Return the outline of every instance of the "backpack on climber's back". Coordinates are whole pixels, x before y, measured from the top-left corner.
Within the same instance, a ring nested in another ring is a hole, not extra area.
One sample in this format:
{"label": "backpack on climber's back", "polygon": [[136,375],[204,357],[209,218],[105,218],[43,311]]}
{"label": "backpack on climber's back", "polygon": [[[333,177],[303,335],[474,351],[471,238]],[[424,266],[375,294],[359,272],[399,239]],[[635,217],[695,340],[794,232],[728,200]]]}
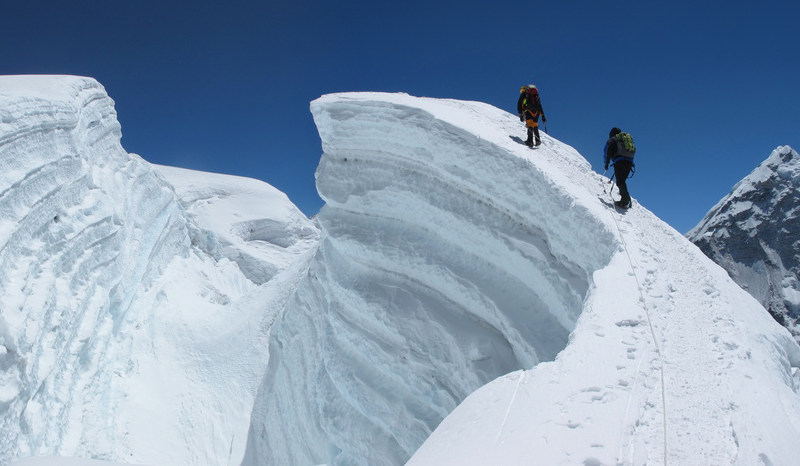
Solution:
{"label": "backpack on climber's back", "polygon": [[616,153],[618,157],[624,157],[628,158],[633,159],[636,151],[635,145],[632,137],[629,133],[621,132],[613,137],[615,141],[617,146],[617,151]]}
{"label": "backpack on climber's back", "polygon": [[541,103],[537,87],[533,84],[529,84],[521,87],[520,91],[522,106],[524,108],[531,108],[537,105],[540,105]]}

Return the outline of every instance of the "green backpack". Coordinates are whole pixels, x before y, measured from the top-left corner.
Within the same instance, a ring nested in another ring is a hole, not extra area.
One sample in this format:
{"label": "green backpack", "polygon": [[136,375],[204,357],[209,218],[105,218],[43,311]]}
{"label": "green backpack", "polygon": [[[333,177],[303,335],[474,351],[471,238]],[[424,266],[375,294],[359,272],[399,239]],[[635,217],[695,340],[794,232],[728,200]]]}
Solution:
{"label": "green backpack", "polygon": [[633,158],[636,150],[633,140],[632,136],[628,133],[623,132],[615,135],[615,140],[617,143],[617,155],[624,157]]}

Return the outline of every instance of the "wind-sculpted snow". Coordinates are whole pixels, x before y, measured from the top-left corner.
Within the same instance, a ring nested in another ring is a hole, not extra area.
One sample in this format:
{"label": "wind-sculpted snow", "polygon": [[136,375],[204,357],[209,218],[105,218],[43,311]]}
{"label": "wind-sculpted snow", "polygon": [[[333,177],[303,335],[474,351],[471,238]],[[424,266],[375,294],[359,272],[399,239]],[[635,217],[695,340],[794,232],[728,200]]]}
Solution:
{"label": "wind-sculpted snow", "polygon": [[308,274],[274,328],[268,371],[254,409],[245,464],[401,464],[410,459],[412,464],[781,464],[793,462],[800,453],[796,439],[800,431],[800,347],[759,305],[689,242],[638,204],[624,214],[614,209],[605,183],[574,150],[545,135],[543,147],[532,151],[520,143],[524,130],[516,117],[488,105],[383,94],[345,94],[322,97],[311,106],[325,151],[317,175],[318,190],[327,203],[318,216],[323,238]]}
{"label": "wind-sculpted snow", "polygon": [[[167,169],[170,183],[146,161],[123,150],[114,104],[100,84],[89,78],[58,76],[0,77],[0,464],[29,455],[62,455],[155,464],[222,464],[242,458],[252,404],[266,364],[268,331],[277,309],[282,308],[317,244],[316,228],[274,188],[252,180]],[[236,218],[213,214],[215,201],[245,197],[252,204]],[[258,255],[265,270],[248,271],[249,260],[231,261]],[[214,193],[202,208],[189,193]],[[253,199],[275,203],[274,208],[261,208]]]}
{"label": "wind-sculpted snow", "polygon": [[[567,193],[559,183],[571,184],[562,173],[546,171],[513,151],[521,147],[504,128],[513,117],[485,104],[414,98],[400,95],[350,94],[320,98],[311,106],[323,143],[324,155],[317,172],[317,187],[326,204],[318,216],[324,238],[306,281],[301,286],[273,334],[270,368],[254,414],[248,464],[400,464],[408,458],[443,418],[472,391],[500,375],[553,359],[566,345],[592,283],[592,273],[607,263],[617,246],[606,224],[587,211],[582,200]],[[546,137],[546,147],[530,157],[561,157],[563,164],[577,170],[588,171],[590,166],[572,149]]]}
{"label": "wind-sculpted snow", "polygon": [[[4,77],[0,82],[0,168],[0,294],[3,298],[0,320],[0,387],[0,460],[36,450],[42,446],[58,447],[56,440],[69,431],[73,443],[87,441],[98,447],[114,440],[99,420],[113,418],[112,406],[98,401],[112,381],[115,361],[107,357],[115,342],[97,334],[114,334],[128,322],[134,294],[139,286],[147,286],[167,257],[178,253],[187,232],[178,220],[178,207],[168,188],[161,186],[143,161],[128,156],[119,145],[120,129],[111,101],[101,86],[91,79],[38,77]],[[70,409],[91,403],[91,409]],[[77,423],[84,428],[70,429]]]}
{"label": "wind-sculpted snow", "polygon": [[788,146],[778,148],[757,168],[733,188],[730,194],[723,198],[687,236],[711,258],[729,272],[732,278],[755,297],[773,316],[793,333],[796,339],[800,340],[800,257],[800,155]]}
{"label": "wind-sculpted snow", "polygon": [[[605,200],[591,211],[610,220],[620,248],[606,266],[594,273],[592,284],[567,347],[553,361],[501,377],[475,391],[445,419],[410,460],[408,465],[563,464],[794,464],[800,454],[800,373],[800,349],[786,330],[773,321],[765,309],[682,236],[638,204],[623,213],[610,207],[611,199],[589,173],[575,174],[584,180],[583,187]],[[550,157],[542,157],[542,162],[553,163]],[[647,165],[640,160],[640,173]],[[635,192],[636,178],[630,183]]]}
{"label": "wind-sculpted snow", "polygon": [[112,101],[95,80],[73,77],[4,77],[0,79],[0,464],[29,456],[68,456],[146,464],[424,464],[792,464],[800,454],[800,347],[766,310],[687,240],[637,203],[625,213],[614,210],[605,182],[576,151],[544,134],[542,147],[533,151],[520,143],[524,129],[516,117],[485,104],[382,94],[327,95],[311,104],[325,149],[316,180],[326,205],[318,216],[319,231],[283,194],[259,181],[153,166],[122,149]]}
{"label": "wind-sculpted snow", "polygon": [[255,179],[193,171],[172,167],[158,166],[158,170],[174,187],[190,219],[200,225],[204,232],[195,242],[212,255],[225,257],[237,263],[244,274],[252,281],[260,285],[266,283],[288,267],[318,241],[318,231],[289,199],[286,195],[273,187]]}

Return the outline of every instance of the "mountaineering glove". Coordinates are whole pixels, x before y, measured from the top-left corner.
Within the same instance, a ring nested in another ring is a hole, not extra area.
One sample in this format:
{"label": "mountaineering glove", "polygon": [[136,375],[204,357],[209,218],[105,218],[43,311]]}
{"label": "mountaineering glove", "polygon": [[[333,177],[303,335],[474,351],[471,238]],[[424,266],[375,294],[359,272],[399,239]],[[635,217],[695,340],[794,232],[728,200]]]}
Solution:
{"label": "mountaineering glove", "polygon": [[523,114],[518,115],[520,116],[520,121],[523,122],[525,121]]}
{"label": "mountaineering glove", "polygon": [[606,170],[608,170],[608,163],[605,163],[604,168]]}
{"label": "mountaineering glove", "polygon": [[547,121],[545,116],[543,114],[542,116],[542,122],[545,123],[547,122],[545,121]]}

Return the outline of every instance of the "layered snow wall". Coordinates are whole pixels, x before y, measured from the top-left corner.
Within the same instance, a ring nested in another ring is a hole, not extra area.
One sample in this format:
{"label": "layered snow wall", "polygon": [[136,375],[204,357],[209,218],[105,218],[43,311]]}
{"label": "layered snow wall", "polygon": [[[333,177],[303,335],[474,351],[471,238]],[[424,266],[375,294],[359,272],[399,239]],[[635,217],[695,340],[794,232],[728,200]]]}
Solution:
{"label": "layered snow wall", "polygon": [[[547,172],[509,150],[521,147],[502,126],[511,116],[489,105],[392,95],[348,94],[320,98],[311,108],[323,142],[324,155],[317,172],[318,191],[327,203],[317,217],[324,237],[307,279],[300,287],[273,334],[269,372],[253,417],[248,464],[399,464],[405,461],[448,413],[472,391],[500,375],[553,359],[566,345],[592,283],[592,273],[607,263],[616,245],[607,225],[590,213],[582,202],[558,184],[571,182],[558,172]],[[570,170],[589,171],[589,164],[570,148],[545,137],[546,144]]]}
{"label": "layered snow wall", "polygon": [[614,209],[607,185],[573,149],[545,135],[542,146],[532,151],[520,143],[524,130],[516,117],[485,104],[366,93],[325,96],[311,105],[325,152],[317,173],[317,186],[326,203],[318,217],[323,237],[308,274],[274,328],[268,370],[255,406],[244,464],[403,464],[433,465],[450,464],[776,464],[790,462],[800,454],[795,440],[800,431],[798,385],[799,347],[763,308],[685,238],[638,204],[624,214]]}
{"label": "layered snow wall", "polygon": [[122,149],[114,104],[100,84],[89,78],[62,76],[0,77],[0,465],[20,457],[61,455],[149,464],[221,464],[238,462],[243,454],[252,405],[266,365],[269,326],[302,275],[318,241],[317,230],[278,190],[254,180],[153,166]]}
{"label": "layered snow wall", "polygon": [[118,343],[114,337],[131,319],[130,311],[136,291],[157,276],[170,255],[186,254],[187,231],[179,219],[179,208],[170,191],[158,181],[146,164],[121,150],[119,126],[112,102],[95,80],[64,77],[2,77],[0,93],[0,167],[0,294],[4,298],[0,325],[0,378],[0,459],[7,460],[17,454],[33,452],[48,442],[53,449],[105,449],[113,442],[113,432],[104,422],[113,419],[113,406],[104,402],[116,370],[125,370],[124,364],[108,355]]}

